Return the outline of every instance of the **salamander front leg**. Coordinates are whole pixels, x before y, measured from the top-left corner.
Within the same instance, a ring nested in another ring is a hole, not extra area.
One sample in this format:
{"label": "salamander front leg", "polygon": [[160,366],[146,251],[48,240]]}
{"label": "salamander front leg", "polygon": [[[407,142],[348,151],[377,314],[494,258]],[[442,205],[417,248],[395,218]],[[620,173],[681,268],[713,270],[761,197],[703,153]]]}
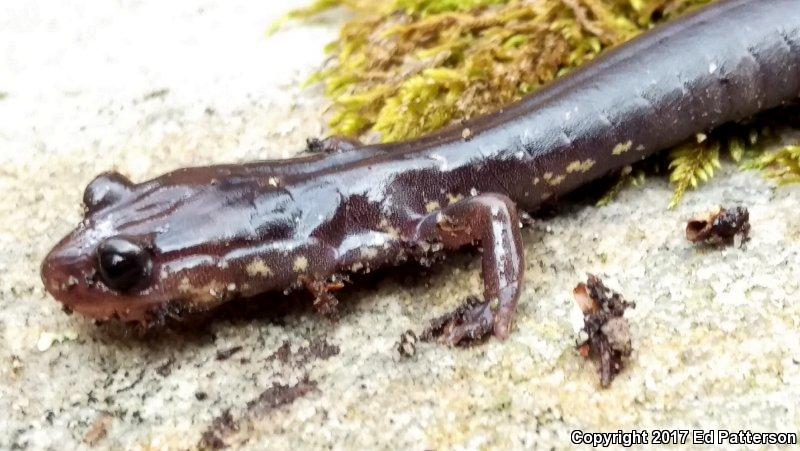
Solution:
{"label": "salamander front leg", "polygon": [[309,138],[306,142],[306,151],[310,153],[324,153],[329,154],[346,152],[362,146],[361,142],[357,140],[340,136],[330,136],[324,139],[314,138]]}
{"label": "salamander front leg", "polygon": [[448,249],[455,249],[472,244],[479,244],[483,247],[482,266],[484,289],[484,300],[469,302],[456,311],[433,322],[426,335],[440,338],[450,345],[466,345],[481,339],[490,332],[500,339],[507,339],[513,322],[524,273],[524,258],[520,232],[520,224],[515,204],[507,196],[496,194],[483,194],[453,204],[439,212],[430,214],[417,226],[417,242],[438,242]]}

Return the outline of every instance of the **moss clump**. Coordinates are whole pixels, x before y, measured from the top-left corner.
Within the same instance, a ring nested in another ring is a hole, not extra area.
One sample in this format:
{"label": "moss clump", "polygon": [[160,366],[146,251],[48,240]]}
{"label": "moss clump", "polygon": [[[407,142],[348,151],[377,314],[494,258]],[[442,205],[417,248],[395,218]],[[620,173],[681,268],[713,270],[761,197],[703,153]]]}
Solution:
{"label": "moss clump", "polygon": [[781,184],[785,184],[800,183],[800,146],[794,145],[790,145],[779,148],[772,152],[767,152],[743,164],[743,169],[756,169],[764,171],[766,175]]}
{"label": "moss clump", "polygon": [[797,151],[797,146],[787,146],[781,142],[780,137],[784,131],[798,129],[798,116],[800,110],[793,108],[784,108],[762,115],[747,123],[728,125],[712,132],[710,136],[700,135],[698,139],[689,141],[671,150],[669,154],[670,181],[676,190],[669,206],[673,208],[678,205],[687,191],[695,188],[713,178],[716,169],[720,168],[720,159],[725,158],[737,165],[742,170],[760,170],[769,178],[783,184],[800,182],[800,155]]}
{"label": "moss clump", "polygon": [[596,206],[603,207],[608,205],[625,189],[629,187],[636,187],[640,186],[644,183],[646,176],[644,170],[630,166],[626,166],[621,170],[619,171],[616,181],[596,203]]}
{"label": "moss clump", "polygon": [[[309,19],[331,8],[344,7],[354,15],[342,28],[339,39],[327,47],[331,57],[327,66],[312,78],[312,82],[321,83],[332,103],[330,126],[334,134],[375,139],[387,142],[414,138],[452,123],[494,111],[528,94],[590,60],[609,48],[624,42],[654,26],[715,0],[318,0],[307,8],[290,13],[278,26],[292,19]],[[671,180],[677,190],[671,205],[676,205],[685,192],[712,177],[722,148],[736,161],[751,160],[755,155],[752,145],[746,156],[744,141],[718,134],[703,143],[691,141],[671,152]],[[634,178],[629,172],[623,174],[609,196],[643,178],[639,171]],[[788,163],[787,158],[777,158],[770,166]],[[606,196],[601,202],[606,203],[614,197]],[[742,128],[731,135],[738,136]]]}
{"label": "moss clump", "polygon": [[711,0],[396,0],[388,2],[367,2],[363,0],[319,0],[308,8],[290,13],[290,18],[309,17],[336,6],[342,6],[354,11],[354,18],[343,26],[339,39],[328,48],[333,57],[330,64],[314,80],[321,82],[333,104],[333,115],[330,124],[334,134],[357,136],[372,132],[378,134],[383,142],[413,138],[457,121],[488,113],[522,97],[595,57],[605,49],[626,41],[654,25]]}
{"label": "moss clump", "polygon": [[670,154],[670,181],[675,187],[675,192],[668,208],[673,208],[678,205],[687,190],[697,188],[700,183],[706,182],[714,176],[715,170],[721,167],[719,158],[720,152],[720,142],[715,140],[708,143],[706,135],[698,135],[697,143],[689,142],[672,150]]}

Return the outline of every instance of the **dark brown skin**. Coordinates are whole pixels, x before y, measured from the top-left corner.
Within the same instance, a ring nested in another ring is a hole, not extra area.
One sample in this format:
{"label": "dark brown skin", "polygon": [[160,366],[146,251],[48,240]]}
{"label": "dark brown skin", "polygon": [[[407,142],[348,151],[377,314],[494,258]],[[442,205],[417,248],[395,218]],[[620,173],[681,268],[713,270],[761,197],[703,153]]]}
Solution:
{"label": "dark brown skin", "polygon": [[800,98],[800,6],[799,0],[728,0],[716,4],[682,20],[654,30],[501,112],[413,141],[387,145],[361,146],[338,139],[316,144],[316,155],[289,160],[181,169],[137,185],[116,174],[102,174],[85,189],[86,219],[54,248],[42,264],[42,277],[48,291],[68,308],[93,318],[153,323],[169,311],[208,311],[231,299],[306,286],[317,296],[320,310],[334,312],[336,303],[329,289],[340,288],[343,275],[430,257],[437,253],[479,243],[483,248],[484,301],[474,304],[446,327],[445,341],[456,344],[489,331],[501,339],[509,335],[523,280],[524,263],[518,209],[530,211],[547,200],[702,132]]}

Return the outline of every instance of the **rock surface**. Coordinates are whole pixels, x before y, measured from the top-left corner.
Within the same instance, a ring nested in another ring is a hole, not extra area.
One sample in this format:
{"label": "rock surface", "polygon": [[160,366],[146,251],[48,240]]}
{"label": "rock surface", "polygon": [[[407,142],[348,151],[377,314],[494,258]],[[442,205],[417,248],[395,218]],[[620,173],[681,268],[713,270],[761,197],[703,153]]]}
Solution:
{"label": "rock surface", "polygon": [[[337,22],[292,28],[267,40],[263,31],[283,12],[303,2],[194,1],[74,2],[68,4],[31,0],[0,5],[0,287],[0,448],[58,449],[82,447],[145,449],[180,449],[226,445],[283,449],[304,447],[445,449],[495,447],[568,447],[570,430],[604,431],[673,427],[797,431],[800,427],[800,188],[777,188],[753,174],[728,169],[673,211],[665,210],[671,191],[663,179],[651,179],[641,188],[627,190],[608,208],[574,205],[526,230],[527,280],[515,331],[509,340],[460,350],[419,342],[412,358],[400,358],[396,344],[405,330],[421,331],[426,320],[455,307],[462,298],[480,292],[479,260],[466,252],[429,271],[391,272],[370,285],[346,290],[342,318],[336,325],[303,309],[278,318],[222,319],[192,330],[167,331],[143,337],[119,327],[99,327],[77,316],[67,316],[43,291],[37,268],[46,250],[79,221],[81,191],[94,174],[114,167],[138,182],[179,166],[293,156],[308,137],[323,134],[324,101],[318,91],[300,91],[299,84],[323,60],[322,45],[335,37]],[[628,365],[608,390],[600,390],[595,367],[576,352],[571,290],[591,271],[638,305],[628,313],[635,350]],[[753,237],[743,249],[692,247],[681,235],[687,218],[718,204],[750,207]]]}

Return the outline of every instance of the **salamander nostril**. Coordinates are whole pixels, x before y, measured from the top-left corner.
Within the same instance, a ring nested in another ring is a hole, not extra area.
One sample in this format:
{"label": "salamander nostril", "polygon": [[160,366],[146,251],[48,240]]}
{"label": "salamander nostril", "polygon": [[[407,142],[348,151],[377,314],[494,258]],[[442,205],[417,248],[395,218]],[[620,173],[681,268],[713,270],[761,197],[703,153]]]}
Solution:
{"label": "salamander nostril", "polygon": [[104,240],[97,248],[97,267],[100,280],[110,288],[121,291],[129,290],[142,281],[149,275],[152,267],[152,261],[147,251],[140,246],[126,239],[117,237]]}

